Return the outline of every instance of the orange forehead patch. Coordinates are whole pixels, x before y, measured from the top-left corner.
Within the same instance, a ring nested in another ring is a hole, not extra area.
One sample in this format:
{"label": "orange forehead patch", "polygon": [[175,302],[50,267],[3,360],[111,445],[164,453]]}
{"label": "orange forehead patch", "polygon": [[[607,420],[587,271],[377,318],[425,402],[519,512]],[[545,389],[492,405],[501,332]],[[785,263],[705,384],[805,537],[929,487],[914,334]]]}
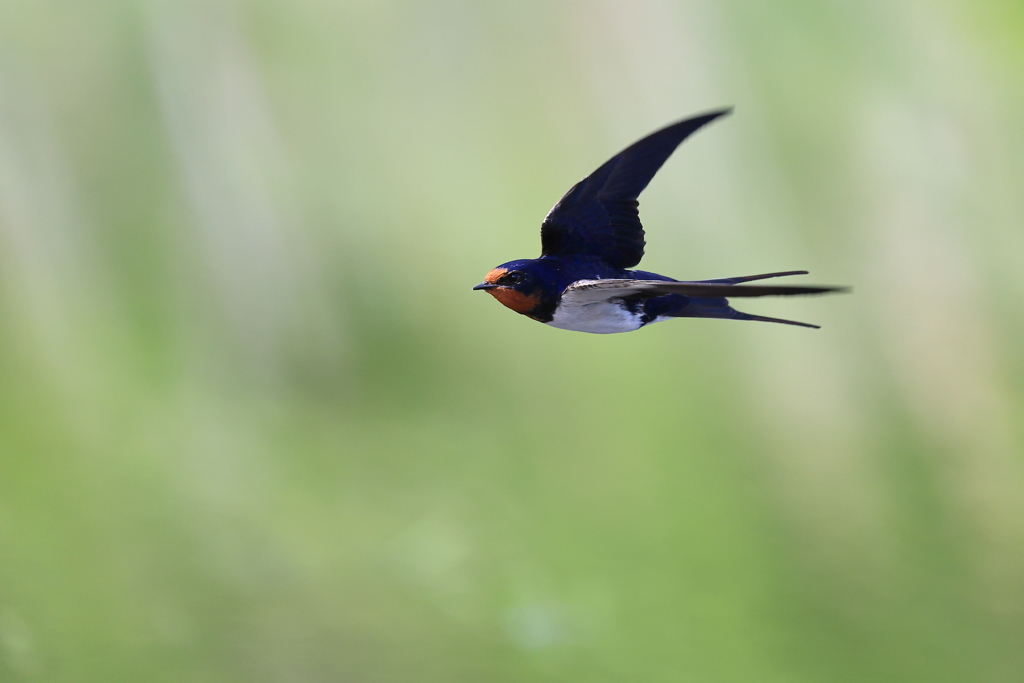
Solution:
{"label": "orange forehead patch", "polygon": [[516,312],[525,314],[536,307],[539,303],[540,297],[537,295],[527,296],[513,289],[500,287],[486,290],[496,299],[505,306]]}
{"label": "orange forehead patch", "polygon": [[484,282],[491,283],[491,284],[495,283],[503,276],[507,273],[507,269],[503,268],[495,268],[488,273],[484,278]]}

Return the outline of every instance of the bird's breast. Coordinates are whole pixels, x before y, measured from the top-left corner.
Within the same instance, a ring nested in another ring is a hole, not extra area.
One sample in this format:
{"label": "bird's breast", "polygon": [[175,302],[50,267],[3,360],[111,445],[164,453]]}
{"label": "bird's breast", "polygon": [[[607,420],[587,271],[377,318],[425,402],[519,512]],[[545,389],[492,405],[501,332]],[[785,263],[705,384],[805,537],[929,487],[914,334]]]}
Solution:
{"label": "bird's breast", "polygon": [[643,320],[639,312],[630,311],[622,300],[603,301],[584,305],[567,303],[562,299],[556,308],[552,320],[546,324],[562,329],[599,334],[609,334],[633,331],[643,326]]}

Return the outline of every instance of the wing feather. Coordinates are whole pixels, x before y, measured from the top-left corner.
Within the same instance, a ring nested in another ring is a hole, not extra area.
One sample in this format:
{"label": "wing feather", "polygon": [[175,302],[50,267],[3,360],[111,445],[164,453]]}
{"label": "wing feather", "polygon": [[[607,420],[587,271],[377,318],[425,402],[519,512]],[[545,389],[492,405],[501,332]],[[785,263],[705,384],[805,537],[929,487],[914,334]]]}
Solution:
{"label": "wing feather", "polygon": [[572,284],[563,292],[562,297],[566,302],[582,305],[635,296],[651,297],[672,294],[704,298],[720,298],[806,295],[848,291],[845,287],[829,286],[724,284],[720,282],[684,282],[653,280],[606,279],[604,280],[581,280]]}
{"label": "wing feather", "polygon": [[638,197],[656,173],[682,141],[705,124],[732,111],[725,109],[693,117],[668,126],[640,140],[613,157],[586,178],[577,183],[551,210],[543,221],[541,231],[542,255],[588,255],[600,258],[613,268],[629,268],[640,262],[644,252],[644,232],[638,213]]}

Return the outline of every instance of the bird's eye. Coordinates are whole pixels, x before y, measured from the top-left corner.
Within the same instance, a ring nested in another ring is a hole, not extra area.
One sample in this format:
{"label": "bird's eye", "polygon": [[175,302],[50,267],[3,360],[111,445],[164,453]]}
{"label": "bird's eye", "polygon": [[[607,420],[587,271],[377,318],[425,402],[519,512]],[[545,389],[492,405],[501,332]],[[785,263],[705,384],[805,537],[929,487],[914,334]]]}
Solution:
{"label": "bird's eye", "polygon": [[509,274],[504,278],[507,283],[514,285],[520,283],[522,280],[522,274],[514,272]]}

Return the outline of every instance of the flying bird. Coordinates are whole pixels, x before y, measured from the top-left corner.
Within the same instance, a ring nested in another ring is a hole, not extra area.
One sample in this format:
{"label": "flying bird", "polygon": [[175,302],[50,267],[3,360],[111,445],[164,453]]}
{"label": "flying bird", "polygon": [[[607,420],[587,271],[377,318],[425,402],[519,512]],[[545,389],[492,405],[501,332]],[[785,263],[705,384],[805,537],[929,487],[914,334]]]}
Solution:
{"label": "flying bird", "polygon": [[731,112],[731,108],[691,117],[665,127],[631,145],[572,187],[548,213],[541,226],[542,255],[538,258],[510,261],[492,269],[474,289],[486,291],[509,309],[560,329],[602,334],[633,331],[651,323],[679,317],[719,318],[773,322],[815,328],[812,324],[744,313],[731,308],[728,298],[819,294],[847,290],[841,286],[749,285],[744,283],[791,275],[805,275],[808,271],[790,271],[699,281],[679,281],[659,274],[629,269],[639,263],[645,251],[644,231],[639,216],[637,198],[667,159],[688,136],[706,124]]}

